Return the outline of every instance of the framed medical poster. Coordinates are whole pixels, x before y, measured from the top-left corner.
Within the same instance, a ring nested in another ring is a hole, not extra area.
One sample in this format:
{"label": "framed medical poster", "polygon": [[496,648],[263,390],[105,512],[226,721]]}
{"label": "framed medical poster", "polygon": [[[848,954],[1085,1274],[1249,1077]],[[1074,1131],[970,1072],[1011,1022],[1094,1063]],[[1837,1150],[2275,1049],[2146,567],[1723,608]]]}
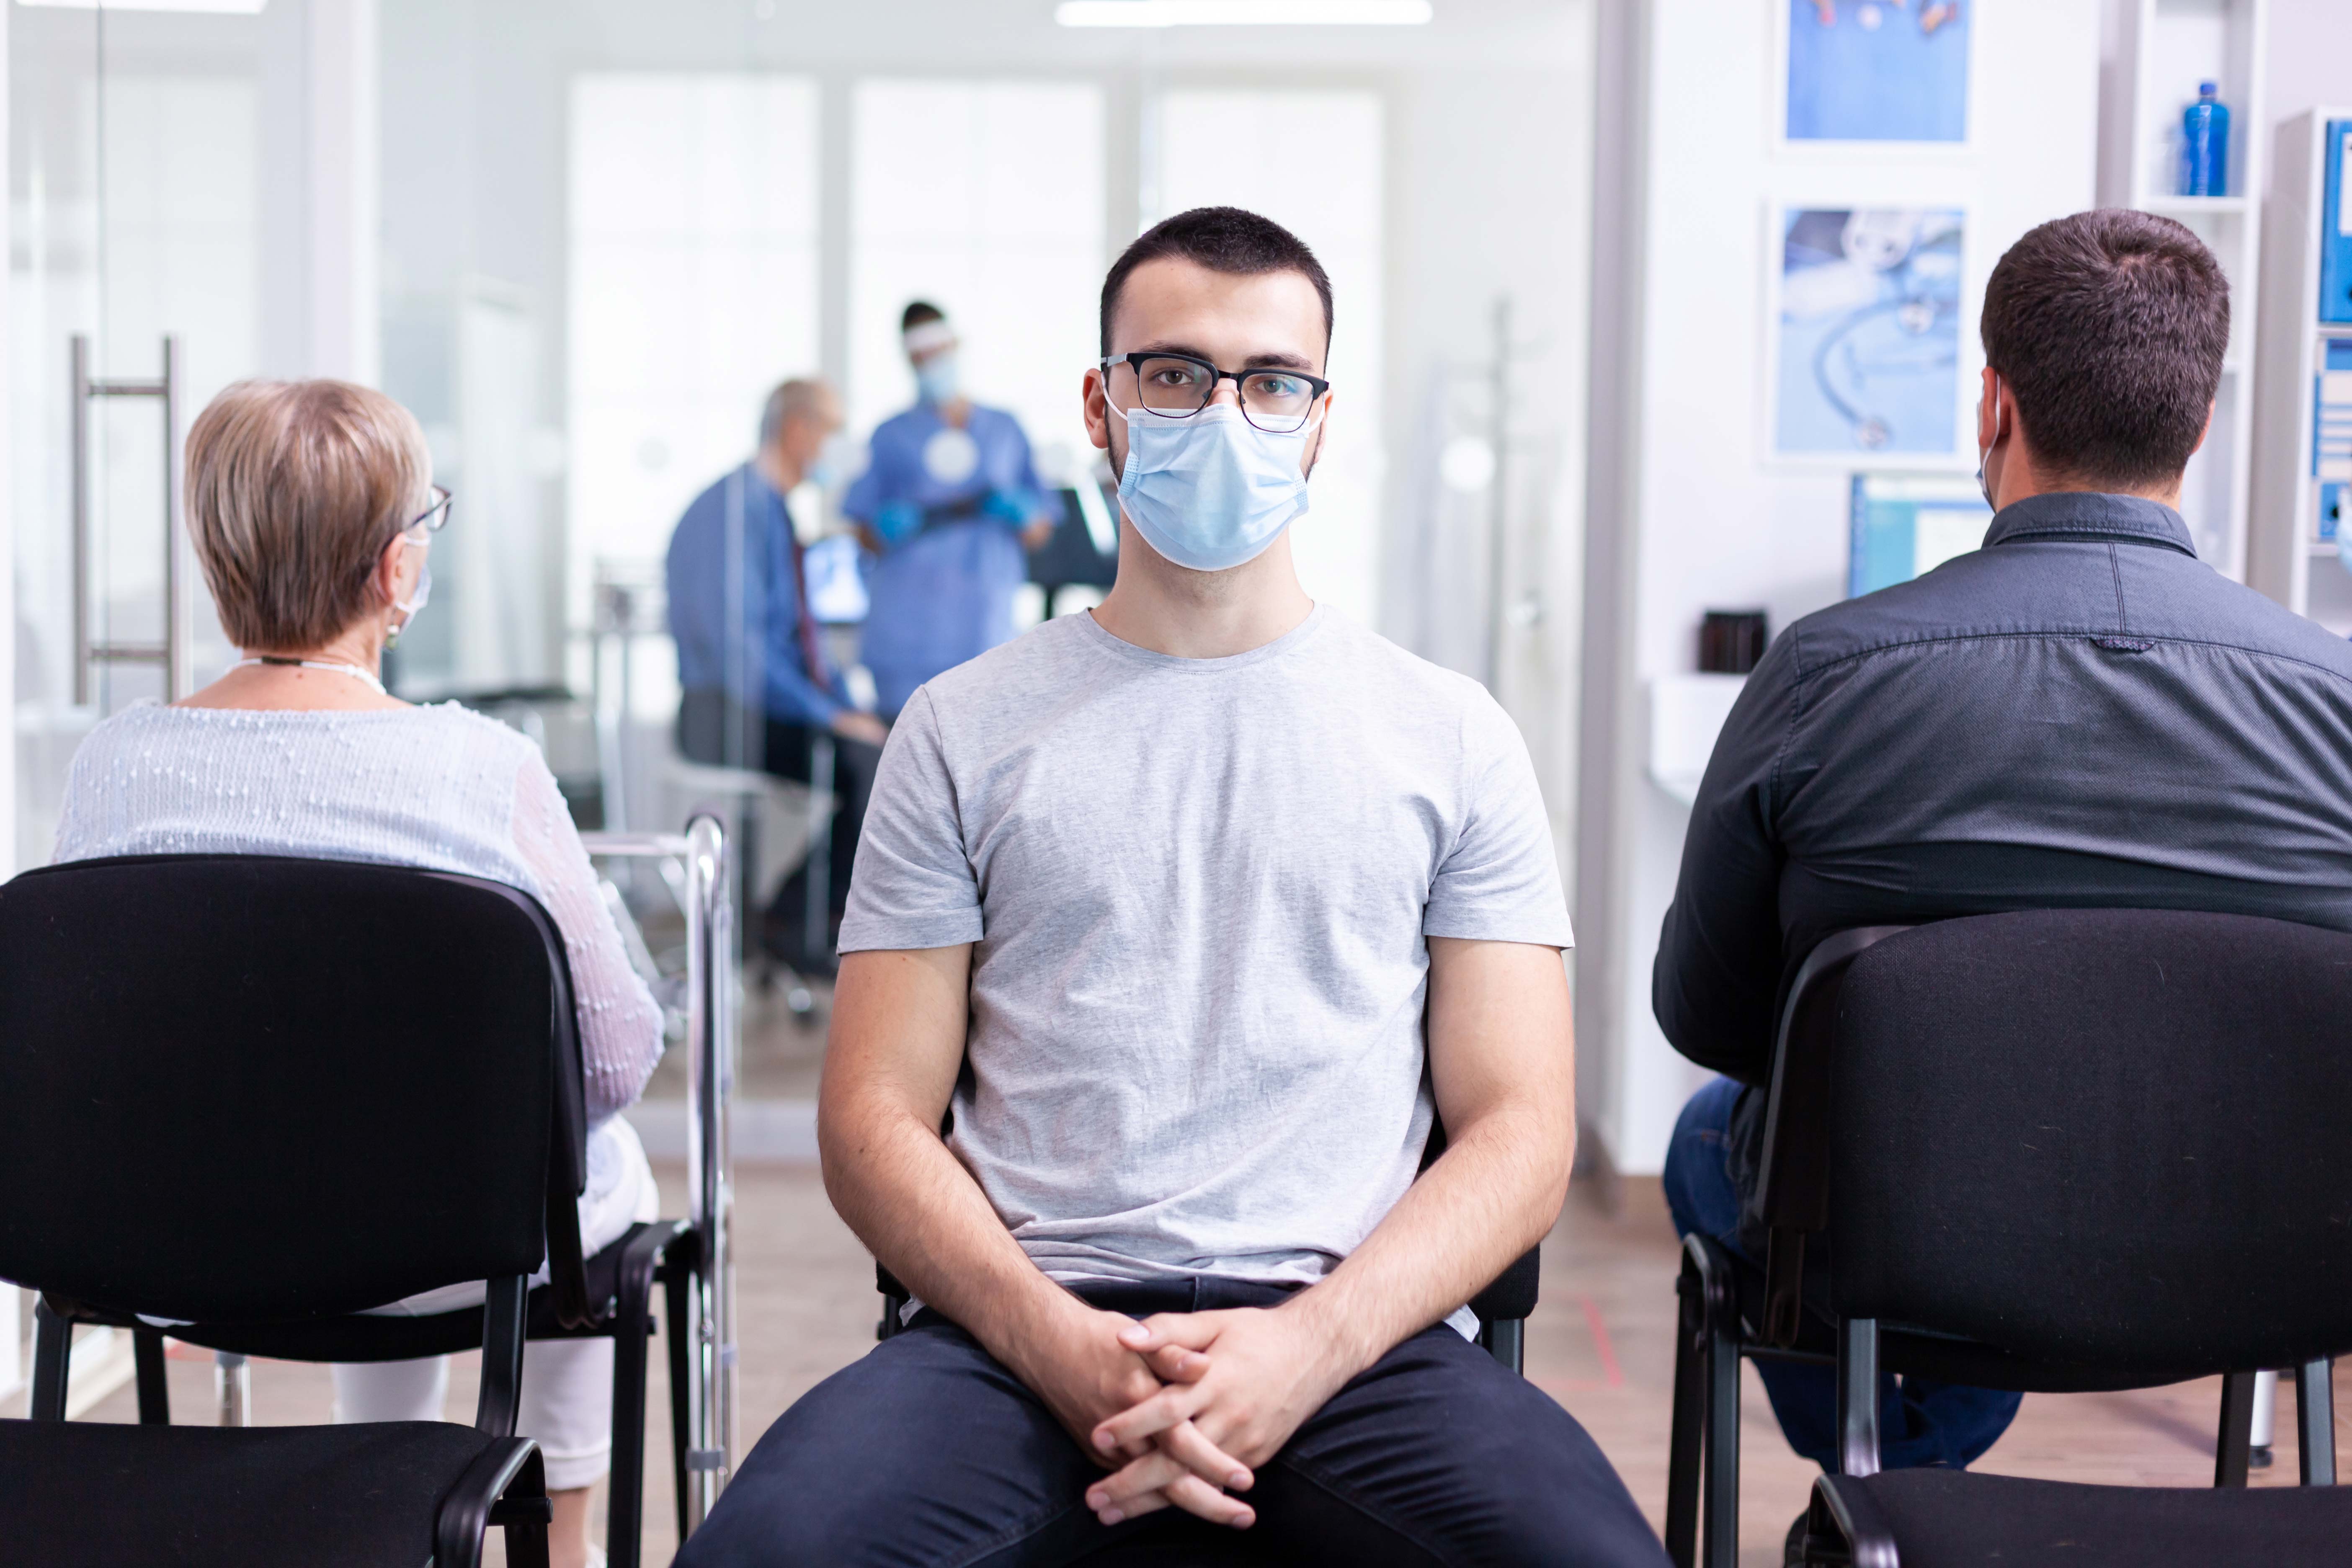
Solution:
{"label": "framed medical poster", "polygon": [[1768,217],[1769,267],[1766,448],[1777,459],[1831,460],[1849,468],[1937,466],[1963,455],[1962,291],[1968,215],[1958,205],[1911,207],[1791,205],[1774,207]]}
{"label": "framed medical poster", "polygon": [[1823,143],[1961,147],[1969,136],[1973,0],[1766,0],[1779,8],[1780,110],[1774,136],[1784,149]]}

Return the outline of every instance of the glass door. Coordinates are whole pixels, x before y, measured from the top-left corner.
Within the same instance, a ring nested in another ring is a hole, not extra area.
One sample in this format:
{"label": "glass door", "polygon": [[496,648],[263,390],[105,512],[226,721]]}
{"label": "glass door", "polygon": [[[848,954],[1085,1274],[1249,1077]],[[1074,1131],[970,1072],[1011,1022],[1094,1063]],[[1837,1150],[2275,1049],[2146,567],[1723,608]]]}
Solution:
{"label": "glass door", "polygon": [[93,723],[133,701],[171,699],[213,678],[229,656],[184,546],[179,517],[180,445],[195,413],[221,386],[262,368],[266,337],[262,142],[273,99],[269,57],[295,41],[288,75],[299,74],[300,7],[241,0],[245,14],[16,2],[8,7],[12,258],[9,298],[16,691],[16,865],[37,865],[48,858],[72,752]]}

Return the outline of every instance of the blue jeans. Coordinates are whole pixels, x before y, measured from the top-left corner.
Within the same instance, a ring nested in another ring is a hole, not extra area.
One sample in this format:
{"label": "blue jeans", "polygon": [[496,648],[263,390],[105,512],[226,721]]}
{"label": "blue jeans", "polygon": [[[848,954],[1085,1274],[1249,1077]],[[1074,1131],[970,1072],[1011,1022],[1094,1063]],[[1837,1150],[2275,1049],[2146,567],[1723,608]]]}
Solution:
{"label": "blue jeans", "polygon": [[[1106,1528],[1082,1504],[1085,1489],[1103,1474],[1024,1385],[959,1326],[927,1310],[909,1327],[805,1394],[768,1430],[677,1560],[680,1568],[816,1564],[830,1568],[1042,1568],[1073,1563],[1110,1546],[1174,1563],[1561,1565],[1565,1568],[1665,1568],[1660,1545],[1608,1460],[1560,1405],[1442,1324],[1405,1341],[1342,1388],[1255,1474],[1256,1524],[1239,1533],[1171,1509]],[[1275,1305],[1287,1293],[1278,1288],[1203,1279],[1184,1285],[1082,1288],[1079,1293],[1100,1308],[1134,1313]]]}
{"label": "blue jeans", "polygon": [[[2012,1421],[2023,1398],[2018,1392],[1957,1385],[1882,1373],[1880,1411],[1882,1467],[1891,1469],[1937,1464],[1962,1468],[1989,1449]],[[1721,1077],[1695,1094],[1682,1113],[1669,1147],[1664,1176],[1664,1192],[1678,1235],[1706,1234],[1744,1258],[1738,1237],[1744,1172],[1731,1157],[1729,1131],[1733,1110],[1744,1086]],[[1829,1366],[1759,1359],[1755,1363],[1784,1436],[1797,1453],[1833,1471],[1838,1440],[1835,1372]]]}

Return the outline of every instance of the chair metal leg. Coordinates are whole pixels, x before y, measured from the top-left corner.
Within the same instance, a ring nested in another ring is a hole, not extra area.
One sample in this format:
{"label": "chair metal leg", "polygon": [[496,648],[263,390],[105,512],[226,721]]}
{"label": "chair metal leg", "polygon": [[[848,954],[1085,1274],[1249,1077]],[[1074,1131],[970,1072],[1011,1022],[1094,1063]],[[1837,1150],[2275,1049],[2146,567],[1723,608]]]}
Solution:
{"label": "chair metal leg", "polygon": [[666,1225],[644,1226],[629,1243],[620,1264],[612,1326],[615,1342],[613,1412],[613,1455],[609,1483],[606,1541],[610,1568],[637,1568],[642,1551],[647,1369],[653,1283],[662,1252],[672,1233]]}
{"label": "chair metal leg", "polygon": [[1695,1568],[1706,1393],[1703,1287],[1695,1267],[1686,1262],[1677,1281],[1677,1321],[1664,1544],[1674,1568]]}
{"label": "chair metal leg", "polygon": [[1482,1338],[1486,1347],[1496,1360],[1515,1373],[1524,1375],[1524,1320],[1496,1320],[1486,1324]]}
{"label": "chair metal leg", "polygon": [[693,1373],[690,1359],[693,1316],[691,1298],[698,1265],[698,1233],[689,1231],[670,1247],[666,1257],[663,1276],[665,1293],[663,1329],[667,1356],[668,1387],[671,1413],[671,1464],[677,1538],[682,1544],[689,1532],[688,1480],[686,1455],[692,1443]]}
{"label": "chair metal leg", "polygon": [[1735,1313],[1709,1313],[1706,1355],[1707,1387],[1705,1439],[1705,1568],[1737,1568],[1738,1551],[1738,1494],[1741,1386],[1741,1362]]}
{"label": "chair metal leg", "polygon": [[525,1276],[495,1278],[487,1281],[480,1377],[476,1427],[499,1437],[512,1435],[516,1430],[524,1352],[529,1284]]}
{"label": "chair metal leg", "polygon": [[2248,1372],[2225,1374],[2218,1431],[2214,1486],[2219,1487],[2245,1487],[2248,1477],[2256,1373]]}
{"label": "chair metal leg", "polygon": [[2296,1368],[2298,1441],[2302,1485],[2336,1485],[2335,1426],[2332,1392],[2332,1361],[2324,1357]]}
{"label": "chair metal leg", "polygon": [[223,1427],[243,1427],[252,1425],[251,1374],[248,1358],[242,1354],[223,1351],[215,1351],[215,1385],[217,1425]]}
{"label": "chair metal leg", "polygon": [[485,1531],[493,1524],[504,1527],[508,1568],[549,1568],[548,1525],[552,1514],[544,1485],[544,1462],[535,1443],[526,1438],[504,1437],[479,1455],[443,1499],[435,1523],[432,1568],[479,1568]]}
{"label": "chair metal leg", "polygon": [[1837,1389],[1840,1409],[1840,1471],[1853,1478],[1877,1474],[1880,1468],[1878,1332],[1875,1319],[1843,1319],[1839,1325]]}
{"label": "chair metal leg", "polygon": [[139,1423],[145,1425],[169,1425],[171,1420],[165,1367],[163,1336],[159,1330],[140,1328],[131,1330],[133,1348]]}
{"label": "chair metal leg", "polygon": [[35,1306],[36,1335],[33,1376],[27,1412],[31,1419],[58,1421],[66,1419],[72,1328],[70,1321],[54,1310],[42,1297]]}

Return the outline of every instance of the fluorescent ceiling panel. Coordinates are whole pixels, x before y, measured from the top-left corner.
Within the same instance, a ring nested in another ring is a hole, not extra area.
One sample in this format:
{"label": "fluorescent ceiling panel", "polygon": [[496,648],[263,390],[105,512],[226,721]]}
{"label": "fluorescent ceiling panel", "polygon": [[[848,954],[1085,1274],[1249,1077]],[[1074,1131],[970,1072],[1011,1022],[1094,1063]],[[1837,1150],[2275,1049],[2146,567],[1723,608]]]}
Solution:
{"label": "fluorescent ceiling panel", "polygon": [[1433,16],[1430,0],[1065,0],[1056,6],[1055,22],[1068,27],[1167,27],[1185,26],[1410,26],[1428,24]]}

